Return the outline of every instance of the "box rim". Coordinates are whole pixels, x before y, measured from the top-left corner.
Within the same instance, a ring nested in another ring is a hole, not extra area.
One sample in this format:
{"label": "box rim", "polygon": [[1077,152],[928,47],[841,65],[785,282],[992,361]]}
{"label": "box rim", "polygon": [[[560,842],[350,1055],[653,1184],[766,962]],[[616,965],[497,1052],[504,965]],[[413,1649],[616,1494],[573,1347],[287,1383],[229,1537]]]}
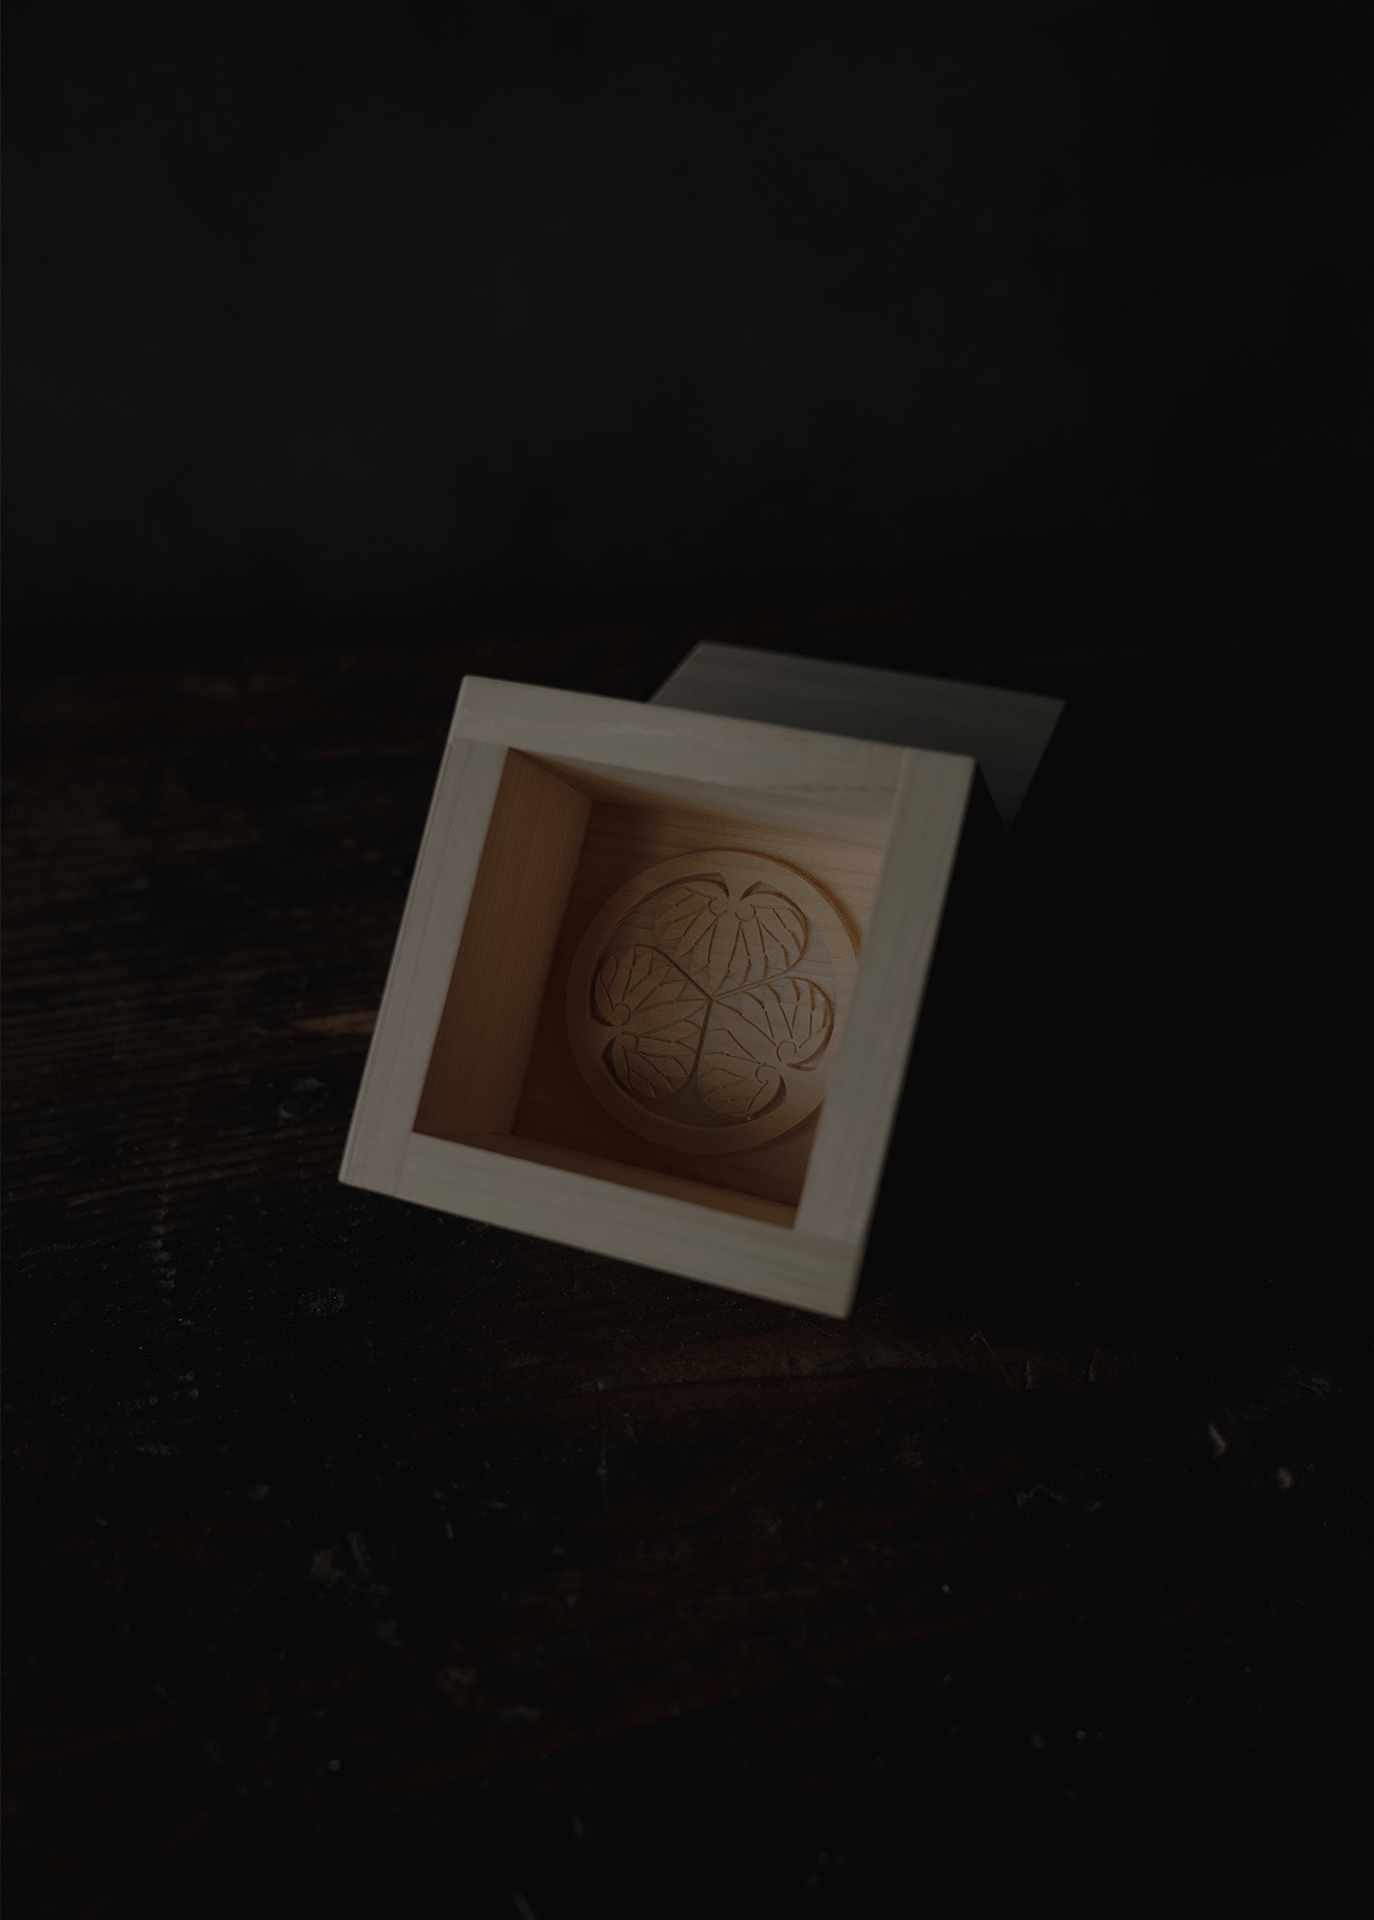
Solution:
{"label": "box rim", "polygon": [[[710,1238],[760,1250],[759,1232],[781,1236],[780,1246],[827,1248],[844,1262],[833,1278],[831,1303],[809,1302],[816,1311],[844,1314],[858,1275],[975,769],[972,758],[712,715],[469,676],[460,688],[338,1176],[342,1182],[475,1218],[478,1191],[461,1180],[441,1199],[409,1191],[417,1135],[413,1122],[507,755],[512,751],[577,760],[615,772],[662,772],[666,761],[700,784],[832,796],[837,790],[815,774],[847,775],[842,792],[892,792],[889,834],[846,1019],[846,1042],[851,1040],[858,1010],[870,1026],[896,1000],[903,1043],[878,1049],[882,1085],[876,1095],[843,1070],[847,1045],[825,1104],[792,1227],[753,1220],[707,1204],[654,1196],[682,1213],[661,1213],[663,1223],[710,1219]],[[615,1189],[618,1199],[602,1194],[611,1218],[636,1189],[468,1146],[446,1161],[451,1170],[486,1164],[488,1204],[497,1161],[528,1214],[539,1215],[541,1181],[601,1213],[588,1188]],[[945,788],[944,832],[933,846],[913,816],[917,789]],[[730,771],[704,777],[688,756],[704,725]],[[752,1284],[683,1268],[661,1257],[639,1263],[761,1296]],[[904,866],[925,873],[927,884],[897,902],[891,880]],[[774,767],[751,779],[747,760],[761,752]],[[903,954],[912,921],[923,922],[924,940]],[[945,763],[935,781],[920,778],[924,763]],[[562,1244],[589,1245],[564,1233],[548,1236]],[[629,1258],[605,1243],[587,1249]],[[422,973],[425,1005],[413,1006]],[[795,779],[799,757],[812,778]],[[864,968],[876,932],[877,959]],[[528,1219],[513,1230],[539,1233]]]}

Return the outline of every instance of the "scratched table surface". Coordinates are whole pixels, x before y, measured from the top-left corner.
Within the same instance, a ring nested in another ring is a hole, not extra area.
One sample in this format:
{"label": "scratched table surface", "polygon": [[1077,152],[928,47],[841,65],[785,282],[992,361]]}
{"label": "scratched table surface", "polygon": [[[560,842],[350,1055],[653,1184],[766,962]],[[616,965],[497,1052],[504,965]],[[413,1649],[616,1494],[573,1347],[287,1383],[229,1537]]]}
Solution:
{"label": "scratched table surface", "polygon": [[[1000,600],[945,595],[728,622],[584,631],[24,680],[8,700],[7,1852],[11,1919],[341,1911],[499,1916],[871,1913],[978,1907],[989,1891],[1149,1913],[1290,1872],[1318,1906],[1357,1806],[1346,1783],[1367,1585],[1368,1349],[1348,1299],[1349,1257],[1325,1222],[1353,1165],[1326,1088],[1349,920],[1329,823],[1344,802],[1328,728],[1339,636],[1205,621],[1125,628],[1110,606],[1025,628]],[[955,1091],[888,1194],[888,1261],[853,1319],[839,1324],[338,1186],[335,1175],[453,698],[464,671],[643,699],[702,636],[1066,694],[1070,713],[1003,857],[974,1018],[963,1013]]]}

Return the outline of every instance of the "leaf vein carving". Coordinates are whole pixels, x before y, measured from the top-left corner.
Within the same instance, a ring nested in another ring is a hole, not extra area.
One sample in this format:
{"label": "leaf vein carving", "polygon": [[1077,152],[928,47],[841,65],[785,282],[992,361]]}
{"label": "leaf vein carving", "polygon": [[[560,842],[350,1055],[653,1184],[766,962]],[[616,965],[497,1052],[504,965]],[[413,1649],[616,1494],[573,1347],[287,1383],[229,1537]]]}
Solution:
{"label": "leaf vein carving", "polygon": [[601,1059],[620,1086],[640,1102],[658,1102],[682,1090],[693,1077],[706,1108],[722,1118],[747,1120],[774,1106],[792,1073],[810,1074],[834,1031],[834,1009],[825,991],[813,980],[793,975],[808,948],[811,926],[799,906],[761,881],[738,885],[708,877],[686,881],[667,889],[654,914],[655,947],[642,940],[607,954],[594,978],[594,1018],[608,1030]]}

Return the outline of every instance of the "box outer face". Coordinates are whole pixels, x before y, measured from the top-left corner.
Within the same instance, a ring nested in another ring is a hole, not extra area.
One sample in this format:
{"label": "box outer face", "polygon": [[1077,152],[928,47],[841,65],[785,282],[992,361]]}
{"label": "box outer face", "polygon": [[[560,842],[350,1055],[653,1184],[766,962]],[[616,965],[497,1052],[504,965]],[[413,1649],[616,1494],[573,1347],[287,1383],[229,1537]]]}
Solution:
{"label": "box outer face", "polygon": [[[341,1169],[344,1182],[824,1313],[845,1314],[861,1262],[864,1242],[974,771],[972,761],[860,741],[495,682],[467,680],[460,694]],[[824,806],[842,823],[886,794],[892,820],[882,880],[863,951],[835,1082],[825,1106],[795,1227],[789,1229],[665,1196],[414,1134],[412,1128],[506,756],[509,748],[645,775],[747,786],[765,802]]]}

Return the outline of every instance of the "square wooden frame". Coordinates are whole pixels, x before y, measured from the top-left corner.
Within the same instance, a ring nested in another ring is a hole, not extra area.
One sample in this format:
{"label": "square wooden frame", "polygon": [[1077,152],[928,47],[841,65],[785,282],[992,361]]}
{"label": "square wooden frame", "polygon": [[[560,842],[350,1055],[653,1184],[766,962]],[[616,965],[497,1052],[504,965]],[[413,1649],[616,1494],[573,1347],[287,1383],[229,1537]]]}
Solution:
{"label": "square wooden frame", "polygon": [[[976,770],[970,758],[472,677],[462,684],[339,1175],[344,1183],[833,1317],[849,1313]],[[589,809],[595,795],[655,795],[747,819],[754,833],[804,827],[884,849],[839,1048],[795,1210],[511,1134],[510,1122]],[[442,1138],[415,1128],[458,968],[481,967],[487,922],[497,931],[515,911],[528,915],[524,970],[489,960],[487,976],[504,995],[504,1013],[477,1024],[479,1057],[465,1062],[464,1086],[473,1121],[458,1137]],[[539,832],[522,840],[510,823],[529,805],[540,804]],[[491,908],[492,886],[514,889],[511,908]],[[488,898],[481,926],[473,903]]]}

